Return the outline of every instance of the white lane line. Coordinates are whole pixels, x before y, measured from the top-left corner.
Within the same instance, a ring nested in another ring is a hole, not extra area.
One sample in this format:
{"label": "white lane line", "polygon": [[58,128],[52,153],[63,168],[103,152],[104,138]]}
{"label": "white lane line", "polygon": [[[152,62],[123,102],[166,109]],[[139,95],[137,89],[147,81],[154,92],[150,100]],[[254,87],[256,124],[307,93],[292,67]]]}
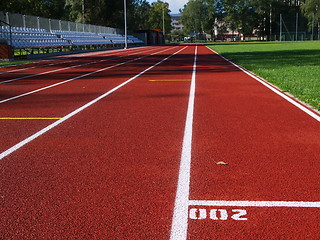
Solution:
{"label": "white lane line", "polygon": [[[35,66],[22,68],[15,69],[7,71],[0,72],[0,75],[7,73],[10,73],[25,70],[37,68],[41,67],[52,66],[60,64],[63,64],[71,62],[78,62],[82,60],[80,59],[75,60],[75,59],[62,62],[56,62],[48,64],[42,65],[42,63],[53,61],[58,61],[55,59],[51,59],[53,60],[46,60],[39,62],[33,63],[34,64],[36,64]],[[112,50],[92,53],[90,54],[83,54],[79,55],[79,57],[85,57],[84,56],[88,57],[98,55],[102,55],[106,53],[111,53],[125,51],[124,49],[120,49],[116,50]],[[13,67],[18,66],[20,65],[12,65],[10,66],[7,67]],[[65,60],[72,58],[70,57],[64,57]],[[132,50],[135,50],[135,48],[133,49],[132,47]],[[62,57],[64,56],[60,56],[58,57]],[[107,56],[110,54],[106,55]],[[74,56],[77,57],[78,57],[78,56]],[[143,48],[145,48],[144,46]],[[28,63],[31,64],[32,63]],[[0,69],[1,71],[1,67]]]}
{"label": "white lane line", "polygon": [[228,59],[218,53],[212,49],[208,47],[207,48],[228,62],[242,71],[265,86],[275,93],[277,94],[292,104],[312,117],[318,121],[320,121],[320,116],[315,113],[305,106],[288,96],[280,91],[265,80],[263,80],[247,70],[240,66],[234,63]]}
{"label": "white lane line", "polygon": [[194,56],[194,60],[192,76],[189,98],[187,114],[183,141],[182,152],[180,162],[180,167],[177,187],[173,218],[172,221],[171,233],[170,240],[182,240],[187,238],[188,218],[189,189],[190,187],[190,177],[192,142],[192,134],[193,116],[194,110],[195,88],[196,75],[197,61],[197,47],[196,45]]}
{"label": "white lane line", "polygon": [[[130,52],[130,50],[134,50],[134,51],[139,49],[150,48],[148,49],[152,48],[150,46],[146,46],[142,47],[137,47],[126,49],[119,49],[109,50],[98,52],[80,53],[80,54],[78,53],[67,55],[68,58],[72,57],[73,58],[79,57],[83,57],[99,55],[103,55],[103,54],[111,52],[111,53],[116,52]],[[61,56],[56,56],[59,57]]]}
{"label": "white lane line", "polygon": [[189,202],[189,206],[223,206],[244,207],[300,207],[309,208],[307,207],[314,208],[320,208],[320,202],[316,202],[294,201],[225,201],[221,200],[217,201],[213,200],[190,200]]}
{"label": "white lane line", "polygon": [[[2,72],[0,72],[0,76],[2,74],[8,73],[12,73],[14,72],[21,71],[31,69],[38,68],[39,66],[44,67],[56,65],[61,64],[63,64],[74,61],[75,60],[71,60],[62,62],[56,63],[54,63],[42,65],[39,64],[35,66],[23,68],[16,69]],[[79,61],[78,59],[77,61]]]}
{"label": "white lane line", "polygon": [[[133,77],[107,92],[95,99],[86,104],[70,113],[59,120],[49,125],[48,126],[29,137],[10,148],[0,154],[0,159],[2,159],[12,153],[19,149],[28,143],[32,141],[50,130],[77,114],[104,98],[132,81],[153,68],[172,57],[173,56],[184,50],[187,46],[183,48],[165,58],[164,59],[149,67]],[[162,52],[164,51],[159,51]]]}
{"label": "white lane line", "polygon": [[114,59],[126,57],[132,55],[141,53],[151,51],[153,50],[145,50],[147,51],[138,52],[138,53],[136,52],[132,54],[126,55],[122,55],[114,57],[107,59],[100,60],[86,63],[82,64],[75,65],[71,66],[48,71],[36,74],[29,75],[12,79],[7,80],[3,81],[0,82],[0,84],[7,83],[15,81],[29,78],[37,76],[45,75],[51,73],[57,72],[69,69],[78,67],[83,66],[89,65],[101,62],[109,61]]}
{"label": "white lane line", "polygon": [[19,98],[33,94],[51,88],[67,83],[93,74],[100,72],[116,67],[132,62],[154,55],[158,53],[164,52],[169,50],[173,48],[169,48],[155,53],[137,58],[124,62],[114,65],[91,72],[69,79],[51,85],[38,89],[22,94],[9,98],[5,99],[0,101],[0,104],[13,100]]}

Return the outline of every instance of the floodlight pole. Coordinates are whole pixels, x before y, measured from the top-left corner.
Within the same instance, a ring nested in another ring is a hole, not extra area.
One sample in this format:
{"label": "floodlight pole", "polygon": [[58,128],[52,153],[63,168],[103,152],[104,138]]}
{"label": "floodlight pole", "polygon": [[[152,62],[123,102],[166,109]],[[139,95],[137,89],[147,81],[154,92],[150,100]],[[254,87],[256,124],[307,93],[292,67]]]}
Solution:
{"label": "floodlight pole", "polygon": [[164,3],[163,1],[162,8],[162,14],[163,26],[163,30],[164,44],[165,42],[165,27],[164,12]]}
{"label": "floodlight pole", "polygon": [[84,25],[85,21],[85,15],[84,17],[85,11],[84,0],[82,0],[82,18],[83,16],[82,22]]}
{"label": "floodlight pole", "polygon": [[272,36],[271,38],[272,32],[272,6],[270,2],[270,12],[269,19],[270,17],[269,22],[269,33],[270,37],[269,38],[271,42]]}
{"label": "floodlight pole", "polygon": [[282,14],[280,14],[280,39],[279,39],[281,43],[282,39]]}
{"label": "floodlight pole", "polygon": [[315,40],[313,39],[314,31],[314,14],[313,12],[312,23],[312,33],[311,40]]}
{"label": "floodlight pole", "polygon": [[125,45],[124,49],[127,49],[128,42],[127,41],[127,18],[126,14],[127,16],[126,11],[126,0],[124,0],[124,15],[125,29],[124,28],[125,34]]}
{"label": "floodlight pole", "polygon": [[296,39],[294,40],[298,41],[298,13],[296,13]]}

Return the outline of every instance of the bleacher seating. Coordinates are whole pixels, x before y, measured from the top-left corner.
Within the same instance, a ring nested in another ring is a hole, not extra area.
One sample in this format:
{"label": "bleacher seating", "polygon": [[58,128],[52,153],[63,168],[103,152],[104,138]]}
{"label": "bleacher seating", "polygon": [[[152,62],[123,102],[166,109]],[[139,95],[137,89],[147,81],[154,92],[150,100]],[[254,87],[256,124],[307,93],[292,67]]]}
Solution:
{"label": "bleacher seating", "polygon": [[114,44],[124,44],[125,42],[125,37],[123,35],[109,34],[104,34],[100,33],[99,35],[103,37],[104,39],[108,39],[109,40]]}
{"label": "bleacher seating", "polygon": [[51,33],[53,33],[57,35],[85,35],[87,36],[90,35],[88,36],[92,35],[92,36],[96,35],[96,33],[86,32],[71,31],[55,30],[51,30]]}
{"label": "bleacher seating", "polygon": [[70,46],[69,42],[63,39],[58,38],[55,34],[48,32],[44,29],[23,28],[17,27],[11,27],[11,34],[9,27],[0,26],[0,34],[1,32],[0,38],[4,40],[8,45],[12,45],[13,48],[38,48],[53,47],[66,46]]}
{"label": "bleacher seating", "polygon": [[131,35],[128,35],[128,40],[130,40],[135,44],[142,44],[145,43],[141,40]]}
{"label": "bleacher seating", "polygon": [[[125,36],[121,35],[111,34],[101,34],[101,33],[98,35],[105,37],[103,38],[108,39],[112,41],[113,43],[118,44],[124,44],[125,42]],[[143,44],[143,40],[142,42],[140,39],[133,37],[135,36],[129,35],[128,34],[127,39],[128,44]]]}
{"label": "bleacher seating", "polygon": [[83,32],[68,31],[52,30],[54,31],[50,31],[55,34],[60,38],[66,40],[71,44],[75,46],[84,45],[109,45],[113,43],[109,41],[111,40],[107,40],[101,36],[96,34],[97,33]]}
{"label": "bleacher seating", "polygon": [[[44,29],[14,27],[0,26],[0,39],[13,47],[17,49],[26,48],[52,48],[59,47],[100,46],[110,46],[108,45],[117,46],[125,44],[125,38],[123,35],[115,34],[105,34],[99,33],[99,34],[88,32],[65,31],[57,30],[53,30],[49,32]],[[140,40],[131,35],[128,35],[127,41],[129,45],[138,44],[143,44],[143,41]]]}

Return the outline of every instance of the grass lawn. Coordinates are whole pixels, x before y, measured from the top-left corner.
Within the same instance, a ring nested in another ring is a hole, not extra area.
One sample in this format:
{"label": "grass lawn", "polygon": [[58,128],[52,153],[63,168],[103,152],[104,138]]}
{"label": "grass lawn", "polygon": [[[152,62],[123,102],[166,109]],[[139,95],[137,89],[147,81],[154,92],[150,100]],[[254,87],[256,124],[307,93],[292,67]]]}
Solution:
{"label": "grass lawn", "polygon": [[40,61],[38,60],[27,60],[21,61],[23,60],[18,60],[16,61],[0,61],[0,67],[8,66],[12,65],[16,65],[21,64],[30,63]]}
{"label": "grass lawn", "polygon": [[320,110],[320,41],[307,41],[303,42],[259,42],[237,43],[219,43],[209,44],[208,46],[221,54],[230,60],[244,67],[250,71],[262,77],[268,81],[282,89],[283,91],[288,92],[317,109]]}

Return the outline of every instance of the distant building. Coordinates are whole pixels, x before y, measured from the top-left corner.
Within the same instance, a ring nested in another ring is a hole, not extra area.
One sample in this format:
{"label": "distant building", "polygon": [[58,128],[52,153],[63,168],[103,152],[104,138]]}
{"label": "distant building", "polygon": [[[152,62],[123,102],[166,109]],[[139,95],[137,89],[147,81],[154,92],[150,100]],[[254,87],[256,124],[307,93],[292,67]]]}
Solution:
{"label": "distant building", "polygon": [[171,19],[172,31],[179,30],[183,31],[184,26],[183,25],[181,20],[182,14],[180,13],[176,14],[171,14]]}

